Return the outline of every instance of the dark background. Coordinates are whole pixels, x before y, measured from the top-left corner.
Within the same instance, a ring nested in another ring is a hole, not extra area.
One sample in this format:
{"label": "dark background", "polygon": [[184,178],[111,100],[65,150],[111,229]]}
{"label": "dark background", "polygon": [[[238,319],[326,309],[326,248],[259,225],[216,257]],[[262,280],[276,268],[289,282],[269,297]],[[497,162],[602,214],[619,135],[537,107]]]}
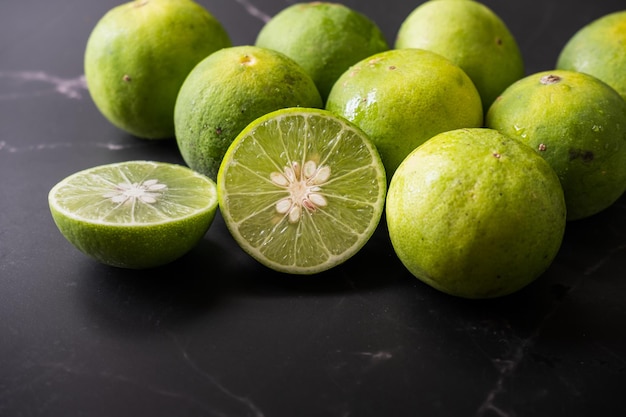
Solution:
{"label": "dark background", "polygon": [[[47,206],[47,192],[57,182],[73,172],[101,164],[134,159],[147,159],[183,163],[173,141],[147,142],[118,131],[97,112],[84,86],[82,60],[87,37],[99,18],[119,2],[111,0],[2,0],[0,15],[0,416],[219,416],[253,417],[470,416],[626,416],[626,197],[602,213],[568,225],[561,251],[548,271],[523,291],[497,300],[467,301],[437,292],[413,278],[395,257],[383,222],[370,242],[354,257],[337,268],[312,277],[288,276],[264,269],[239,249],[218,216],[201,244],[185,257],[156,271],[127,271],[100,265],[73,248],[56,229]],[[551,69],[561,48],[573,33],[591,20],[625,7],[623,0],[550,0],[500,1],[485,1],[508,25],[522,49],[528,73]],[[282,0],[200,0],[224,24],[235,45],[252,44],[265,19],[294,2]],[[341,2],[375,19],[392,44],[400,23],[421,1],[358,1]]]}

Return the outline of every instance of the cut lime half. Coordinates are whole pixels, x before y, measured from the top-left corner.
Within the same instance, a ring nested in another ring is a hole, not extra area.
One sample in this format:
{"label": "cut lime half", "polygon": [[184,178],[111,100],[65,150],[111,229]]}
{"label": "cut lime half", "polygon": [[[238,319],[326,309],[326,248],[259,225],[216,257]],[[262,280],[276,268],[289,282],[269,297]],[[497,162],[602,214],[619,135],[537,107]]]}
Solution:
{"label": "cut lime half", "polygon": [[375,230],[382,215],[386,191],[386,177],[384,167],[375,146],[360,129],[346,120],[325,110],[306,108],[289,108],[272,112],[253,121],[237,137],[226,152],[217,176],[218,195],[221,213],[229,230],[242,249],[258,261],[273,270],[294,274],[313,274],[329,269],[347,260],[364,246]]}
{"label": "cut lime half", "polygon": [[210,179],[184,166],[160,162],[146,161],[129,161],[93,167],[73,174],[62,180],[49,191],[48,200],[52,216],[61,233],[79,250],[103,263],[118,267],[140,269],[158,266],[171,262],[191,250],[206,233],[214,218],[217,208],[217,193],[215,183]]}

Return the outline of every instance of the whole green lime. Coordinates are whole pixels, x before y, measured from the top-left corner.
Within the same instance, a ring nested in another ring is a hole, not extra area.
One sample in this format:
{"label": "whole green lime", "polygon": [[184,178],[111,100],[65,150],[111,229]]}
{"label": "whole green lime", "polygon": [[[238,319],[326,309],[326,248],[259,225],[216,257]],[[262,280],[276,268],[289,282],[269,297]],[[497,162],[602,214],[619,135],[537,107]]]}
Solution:
{"label": "whole green lime", "polygon": [[562,243],[566,221],[566,209],[563,192],[557,176],[548,163],[529,147],[492,129],[474,128],[448,131],[435,136],[416,149],[404,160],[391,179],[386,200],[386,216],[391,243],[399,259],[413,275],[430,286],[448,294],[471,299],[494,298],[514,293],[535,280],[550,266]]}
{"label": "whole green lime", "polygon": [[479,2],[467,0],[431,0],[423,3],[414,9],[401,24],[395,43],[395,48],[422,48],[439,53],[458,65],[469,75],[480,93],[485,113],[496,97],[513,82],[523,77],[525,73],[524,61],[516,40],[503,20],[490,8]]}
{"label": "whole green lime", "polygon": [[480,96],[470,78],[460,67],[438,53],[415,48],[386,50],[360,61],[340,76],[330,92],[326,105],[327,109],[346,118],[364,130],[374,142],[381,156],[389,178],[403,159],[415,148],[437,133],[464,127],[479,127],[483,125],[483,111]]}
{"label": "whole green lime", "polygon": [[568,41],[559,54],[556,65],[557,69],[569,70],[587,73],[600,79],[614,88],[626,100],[626,9],[602,16],[579,29]]}
{"label": "whole green lime", "polygon": [[556,70],[541,72],[529,75],[508,87],[489,109],[486,118],[486,126],[500,131],[528,145],[548,161],[558,175],[563,187],[568,208],[568,220],[581,219],[600,212],[615,202],[626,191],[626,101],[611,87],[593,76],[575,71]]}
{"label": "whole green lime", "polygon": [[347,6],[337,3],[314,1],[303,3],[297,3],[285,8],[266,23],[257,36],[256,45],[280,51],[298,62],[313,78],[324,100],[326,99],[336,79],[352,65],[369,56],[390,48],[382,32],[375,22],[365,15]]}
{"label": "whole green lime", "polygon": [[107,12],[94,27],[87,42],[84,59],[85,78],[91,96],[97,108],[113,125],[139,138],[154,139],[174,138],[173,112],[177,93],[186,76],[197,63],[212,52],[231,45],[229,36],[219,21],[203,7],[191,0],[135,0],[115,7]]}
{"label": "whole green lime", "polygon": [[174,119],[177,144],[183,158],[189,167],[210,177],[215,180],[222,159],[227,149],[236,136],[250,123],[259,117],[272,111],[288,107],[322,107],[322,99],[313,81],[300,65],[283,54],[266,48],[246,45],[224,48],[208,56],[193,69],[183,83],[176,101]]}

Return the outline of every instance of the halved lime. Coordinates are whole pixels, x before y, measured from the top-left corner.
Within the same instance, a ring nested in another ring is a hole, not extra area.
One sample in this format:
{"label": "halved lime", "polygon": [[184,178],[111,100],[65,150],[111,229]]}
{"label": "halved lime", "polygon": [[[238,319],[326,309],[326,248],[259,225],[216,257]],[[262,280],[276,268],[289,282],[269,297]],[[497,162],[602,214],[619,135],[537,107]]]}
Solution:
{"label": "halved lime", "polygon": [[61,233],[78,249],[101,262],[112,266],[137,269],[153,267],[169,263],[191,250],[206,233],[214,218],[217,208],[217,192],[215,183],[210,179],[184,166],[155,161],[129,161],[90,168],[73,174],[62,180],[49,191],[48,200],[52,216]]}
{"label": "halved lime", "polygon": [[382,215],[386,191],[386,177],[384,167],[376,148],[364,132],[348,121],[325,110],[306,108],[288,108],[272,112],[253,121],[236,138],[227,151],[218,172],[217,183],[220,210],[229,230],[242,249],[262,264],[276,271],[295,274],[313,274],[329,269],[347,260],[364,246],[375,230]]}

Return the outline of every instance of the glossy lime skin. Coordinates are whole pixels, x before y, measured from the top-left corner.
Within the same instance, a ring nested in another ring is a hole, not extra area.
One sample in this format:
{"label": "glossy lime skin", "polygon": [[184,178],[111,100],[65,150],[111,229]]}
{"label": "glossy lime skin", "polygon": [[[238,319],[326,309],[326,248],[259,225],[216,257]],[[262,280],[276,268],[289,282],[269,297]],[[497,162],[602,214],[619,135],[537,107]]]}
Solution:
{"label": "glossy lime skin", "polygon": [[439,53],[461,67],[470,77],[479,91],[485,112],[498,95],[507,87],[525,75],[524,60],[521,51],[515,38],[504,21],[491,9],[480,2],[464,0],[438,0],[424,2],[413,10],[402,23],[398,32],[395,43],[395,48],[422,48]]}
{"label": "glossy lime skin", "polygon": [[88,38],[84,59],[85,78],[91,96],[97,108],[115,126],[137,137],[147,139],[166,139],[175,137],[173,115],[175,102],[179,89],[187,75],[198,62],[214,51],[232,45],[228,34],[222,25],[208,10],[192,0],[136,0],[114,7],[99,20]]}
{"label": "glossy lime skin", "polygon": [[326,105],[327,109],[353,122],[368,134],[377,147],[390,179],[397,167],[410,152],[429,138],[443,131],[466,127],[479,127],[483,125],[483,110],[479,93],[470,78],[460,67],[441,55],[427,50],[408,48],[385,51],[364,59],[350,68],[338,79],[330,93]]}
{"label": "glossy lime skin", "polygon": [[386,203],[386,216],[390,238],[397,256],[413,275],[427,284],[445,293],[465,298],[478,299],[501,297],[518,291],[538,278],[550,265],[560,248],[566,224],[566,206],[558,178],[547,162],[527,146],[492,129],[475,128],[449,131],[437,135],[412,152],[396,171],[389,186]]}

